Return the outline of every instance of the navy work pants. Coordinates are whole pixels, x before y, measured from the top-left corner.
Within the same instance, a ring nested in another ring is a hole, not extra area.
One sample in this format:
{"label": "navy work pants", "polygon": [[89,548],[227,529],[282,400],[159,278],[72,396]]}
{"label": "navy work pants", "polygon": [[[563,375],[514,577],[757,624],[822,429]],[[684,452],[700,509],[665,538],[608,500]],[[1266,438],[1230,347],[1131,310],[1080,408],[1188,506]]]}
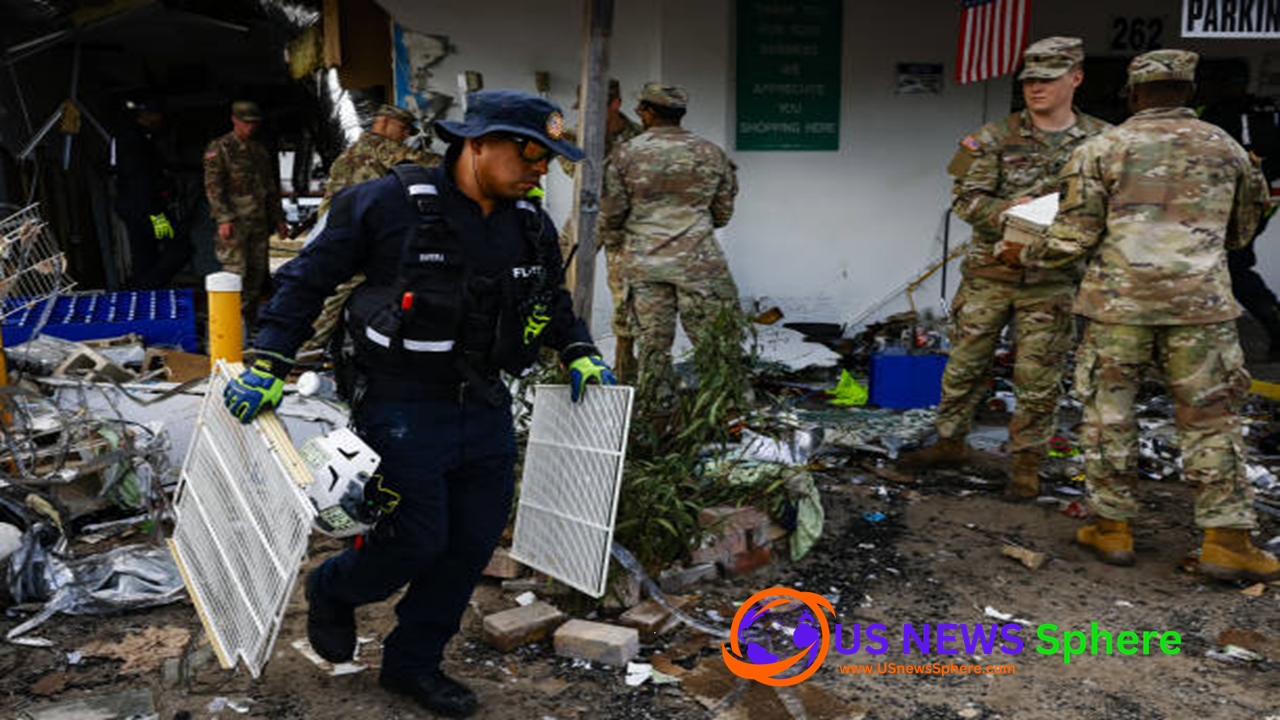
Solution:
{"label": "navy work pants", "polygon": [[489,560],[508,519],[513,495],[515,445],[509,401],[496,409],[470,392],[463,400],[417,400],[366,398],[355,412],[356,431],[380,456],[384,485],[402,495],[398,508],[380,521],[359,550],[349,549],[328,560],[319,568],[319,592],[339,602],[356,605],[385,600],[407,584],[408,589],[396,607],[398,624],[384,644],[384,670],[411,678],[438,668],[447,641],[456,633],[475,586]]}

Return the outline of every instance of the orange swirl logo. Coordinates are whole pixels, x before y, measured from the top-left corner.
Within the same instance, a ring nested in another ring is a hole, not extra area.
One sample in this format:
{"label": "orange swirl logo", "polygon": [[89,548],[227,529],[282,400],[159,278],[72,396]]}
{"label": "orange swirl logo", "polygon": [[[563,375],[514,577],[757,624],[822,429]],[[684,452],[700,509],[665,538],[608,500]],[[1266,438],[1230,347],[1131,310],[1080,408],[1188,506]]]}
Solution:
{"label": "orange swirl logo", "polygon": [[[827,599],[814,593],[802,592],[787,588],[775,587],[757,593],[743,603],[734,617],[729,643],[722,645],[722,654],[729,670],[742,678],[755,680],[768,685],[779,687],[795,685],[811,676],[821,665],[828,653],[830,645],[830,629],[824,609],[835,615],[834,608]],[[802,623],[794,633],[792,639],[799,651],[791,657],[779,660],[757,643],[748,643],[745,653],[742,648],[742,635],[762,616],[778,606],[789,605],[796,600],[807,606],[812,623]],[[808,667],[794,676],[783,678],[778,677],[807,657]],[[757,609],[756,604],[763,601],[764,605]]]}

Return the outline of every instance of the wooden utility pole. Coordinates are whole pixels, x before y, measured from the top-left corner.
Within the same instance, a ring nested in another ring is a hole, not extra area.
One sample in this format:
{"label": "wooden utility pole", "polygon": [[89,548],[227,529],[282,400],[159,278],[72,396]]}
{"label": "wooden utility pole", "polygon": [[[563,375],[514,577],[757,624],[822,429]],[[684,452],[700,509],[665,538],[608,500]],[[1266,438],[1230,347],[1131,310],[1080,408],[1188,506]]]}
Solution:
{"label": "wooden utility pole", "polygon": [[582,113],[579,139],[586,156],[575,171],[575,242],[577,249],[574,266],[573,297],[575,313],[591,328],[599,208],[605,141],[609,47],[614,5],[613,0],[584,0],[585,13],[580,108]]}

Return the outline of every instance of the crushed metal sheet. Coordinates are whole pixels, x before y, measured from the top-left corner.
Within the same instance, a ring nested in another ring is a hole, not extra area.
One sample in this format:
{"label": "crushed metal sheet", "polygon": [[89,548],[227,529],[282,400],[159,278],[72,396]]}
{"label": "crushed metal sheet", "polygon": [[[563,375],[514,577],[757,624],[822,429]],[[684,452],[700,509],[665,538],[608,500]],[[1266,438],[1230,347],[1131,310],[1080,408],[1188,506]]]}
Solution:
{"label": "crushed metal sheet", "polygon": [[[10,591],[18,603],[44,600],[44,606],[36,615],[11,629],[6,636],[12,642],[59,612],[74,615],[94,615],[168,604],[179,600],[185,595],[182,580],[170,556],[163,548],[140,545],[122,546],[106,552],[70,560],[50,552],[38,542],[24,542],[24,546],[10,560]],[[11,572],[14,567],[28,569],[20,573]],[[27,534],[33,536],[38,533],[34,530]]]}

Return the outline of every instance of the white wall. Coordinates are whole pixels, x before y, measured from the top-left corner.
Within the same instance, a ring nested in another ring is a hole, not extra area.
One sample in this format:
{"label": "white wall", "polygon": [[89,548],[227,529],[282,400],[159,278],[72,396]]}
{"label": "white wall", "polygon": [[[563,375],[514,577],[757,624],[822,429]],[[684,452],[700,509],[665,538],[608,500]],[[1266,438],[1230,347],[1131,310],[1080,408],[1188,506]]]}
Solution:
{"label": "white wall", "polygon": [[[959,140],[987,120],[1007,112],[1014,86],[1009,78],[962,87],[952,82],[958,11],[952,0],[888,3],[845,2],[840,149],[836,152],[737,152],[732,146],[734,69],[732,0],[631,0],[617,3],[610,65],[628,98],[646,80],[684,84],[692,99],[685,126],[725,147],[739,166],[740,193],[735,218],[721,238],[743,295],[781,306],[790,320],[847,321],[897,287],[941,253],[940,220],[949,202],[950,182],[944,169]],[[448,36],[459,51],[436,67],[436,82],[445,92],[456,93],[456,74],[466,69],[484,72],[486,86],[533,89],[535,69],[552,73],[552,98],[570,112],[580,67],[582,8],[581,0],[545,0],[537,4],[380,0],[393,17],[412,30]],[[1137,0],[1092,4],[1055,0],[1037,0],[1033,7],[1032,37],[1057,34],[1082,36],[1092,55],[1106,55],[1112,14],[1168,16],[1165,46],[1189,47],[1210,55],[1259,58],[1265,51],[1280,52],[1280,42],[1181,41],[1175,37],[1181,0]],[[944,89],[938,96],[894,96],[895,64],[901,62],[944,63]],[[1280,281],[1280,229],[1272,229],[1259,247],[1260,269],[1273,285]],[[571,183],[556,169],[548,184],[551,213],[560,220],[569,211]],[[598,335],[607,335],[608,294],[601,281],[597,287],[593,327]],[[939,308],[937,282],[930,282],[915,295],[921,308]],[[968,238],[968,226],[956,221],[952,227],[952,244]],[[948,284],[953,292],[958,274],[953,267]],[[812,361],[827,357],[821,350],[805,358]],[[905,302],[896,302],[886,312],[906,308]],[[797,346],[777,350],[793,354]]]}

